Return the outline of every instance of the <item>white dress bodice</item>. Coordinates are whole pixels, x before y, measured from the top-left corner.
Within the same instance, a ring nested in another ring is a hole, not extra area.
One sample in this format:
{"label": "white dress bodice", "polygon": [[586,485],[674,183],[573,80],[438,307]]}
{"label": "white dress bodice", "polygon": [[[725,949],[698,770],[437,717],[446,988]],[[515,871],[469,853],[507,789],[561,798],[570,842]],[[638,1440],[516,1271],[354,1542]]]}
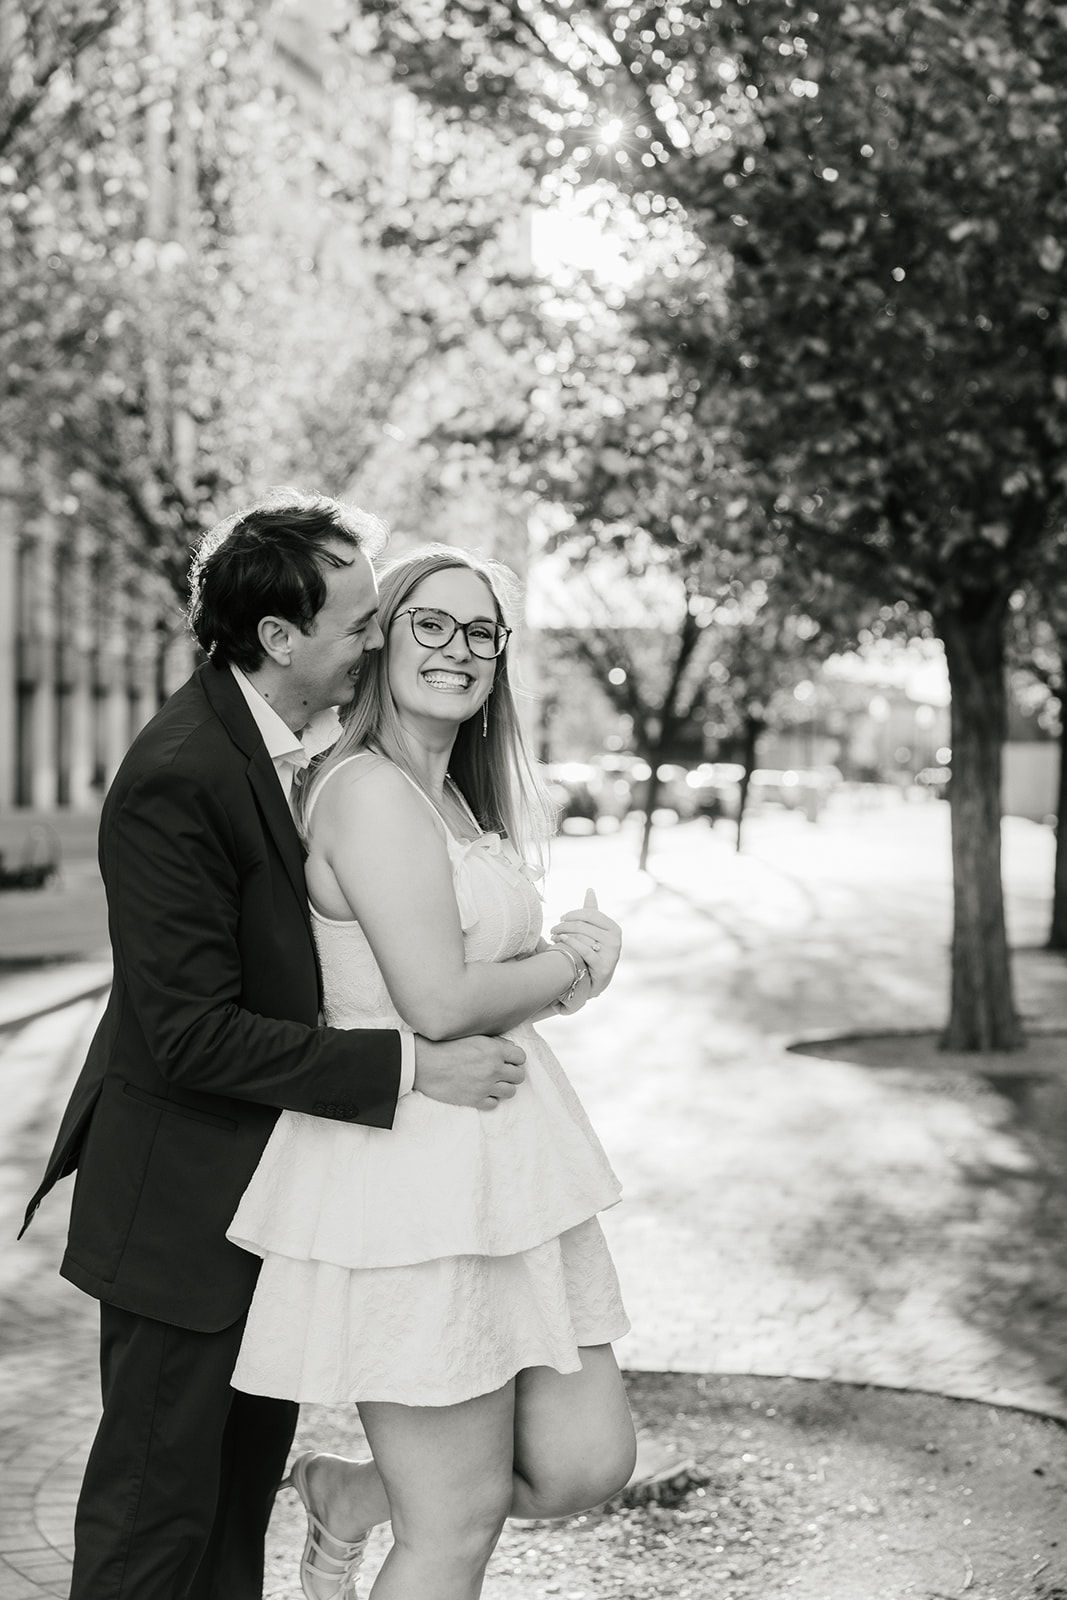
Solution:
{"label": "white dress bodice", "polygon": [[[496,833],[489,833],[469,842],[458,839],[440,824],[449,856],[464,940],[466,962],[499,962],[526,954],[536,947],[542,928],[541,900],[530,875]],[[337,1027],[405,1026],[390,997],[382,974],[359,922],[329,919],[312,908],[312,918],[323,978],[325,1022]]]}

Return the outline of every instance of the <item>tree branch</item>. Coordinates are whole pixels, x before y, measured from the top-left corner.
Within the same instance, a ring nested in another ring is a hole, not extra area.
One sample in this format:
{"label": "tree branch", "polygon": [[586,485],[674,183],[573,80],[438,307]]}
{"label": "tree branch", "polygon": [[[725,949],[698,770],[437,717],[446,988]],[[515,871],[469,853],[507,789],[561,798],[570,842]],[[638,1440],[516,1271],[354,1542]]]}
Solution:
{"label": "tree branch", "polygon": [[[9,154],[22,130],[29,124],[43,103],[56,76],[63,68],[71,66],[114,25],[121,13],[121,0],[108,0],[87,16],[71,21],[67,28],[57,25],[49,56],[43,56],[36,61],[31,79],[31,89],[14,98],[8,93],[12,75],[11,67],[7,68],[0,83],[0,98],[6,105],[0,120],[0,157]],[[43,18],[48,7],[41,5],[36,15]]]}

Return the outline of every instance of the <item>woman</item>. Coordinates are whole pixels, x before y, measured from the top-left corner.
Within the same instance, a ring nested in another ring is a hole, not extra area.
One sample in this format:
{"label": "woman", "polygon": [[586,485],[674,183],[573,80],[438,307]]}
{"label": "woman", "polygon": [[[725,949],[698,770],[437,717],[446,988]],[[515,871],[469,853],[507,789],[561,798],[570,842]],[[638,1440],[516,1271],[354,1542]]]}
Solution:
{"label": "woman", "polygon": [[400,1101],[392,1131],[284,1112],[228,1235],[265,1258],[232,1383],[240,1389],[299,1400],[356,1401],[375,1461],[302,1456],[290,1476],[310,1516],[301,1578],[310,1600],[351,1600],[364,1535],[376,1522],[391,1519],[394,1542],[371,1592],[375,1600],[474,1600],[506,1516],[560,1517],[599,1503],[627,1482],[634,1460],[634,1433],[611,1344],[628,1326],[596,1213],[618,1199],[618,1184],[561,1067],[530,1025],[533,1018],[578,1005],[608,984],[619,955],[619,930],[593,903],[566,915],[545,944],[528,857],[543,836],[536,781],[524,753],[508,676],[508,629],[490,569],[456,549],[436,548],[392,563],[381,576],[379,619],[386,645],[366,670],[341,739],[315,773],[302,804],[309,851],[306,872],[322,966],[327,1019],[334,1025],[405,1025],[434,1039],[506,1031],[527,1051],[526,1081],[488,1114],[410,1094]]}

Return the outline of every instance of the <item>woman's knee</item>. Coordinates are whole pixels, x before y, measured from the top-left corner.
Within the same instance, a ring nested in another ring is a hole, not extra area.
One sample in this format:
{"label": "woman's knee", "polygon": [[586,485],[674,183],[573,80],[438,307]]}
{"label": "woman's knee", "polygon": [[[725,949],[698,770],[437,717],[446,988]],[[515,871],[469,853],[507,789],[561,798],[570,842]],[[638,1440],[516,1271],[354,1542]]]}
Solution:
{"label": "woman's knee", "polygon": [[527,1484],[528,1509],[523,1510],[522,1516],[553,1518],[568,1516],[591,1509],[610,1499],[624,1488],[632,1476],[636,1460],[636,1441],[633,1431],[619,1430],[611,1440],[603,1442],[596,1452],[571,1463],[558,1462],[553,1470],[537,1476]]}
{"label": "woman's knee", "polygon": [[463,1499],[395,1509],[393,1516],[393,1542],[410,1549],[429,1548],[442,1564],[442,1570],[448,1567],[475,1571],[488,1560],[499,1538],[510,1509],[512,1494],[512,1480],[509,1472],[489,1475],[473,1485],[468,1479]]}
{"label": "woman's knee", "polygon": [[600,1499],[607,1499],[621,1491],[629,1482],[633,1475],[636,1464],[637,1454],[636,1435],[632,1426],[620,1436],[614,1451],[610,1453],[605,1465],[605,1475],[609,1486]]}
{"label": "woman's knee", "polygon": [[632,1429],[619,1434],[602,1452],[596,1461],[590,1463],[589,1470],[581,1487],[581,1493],[586,1499],[586,1508],[600,1504],[621,1491],[631,1479],[636,1462],[636,1439]]}
{"label": "woman's knee", "polygon": [[520,1375],[517,1391],[516,1432],[517,1516],[564,1516],[601,1504],[620,1491],[632,1476],[636,1453],[635,1433],[622,1379],[610,1346],[582,1348],[580,1373],[561,1375],[549,1369],[531,1369]]}

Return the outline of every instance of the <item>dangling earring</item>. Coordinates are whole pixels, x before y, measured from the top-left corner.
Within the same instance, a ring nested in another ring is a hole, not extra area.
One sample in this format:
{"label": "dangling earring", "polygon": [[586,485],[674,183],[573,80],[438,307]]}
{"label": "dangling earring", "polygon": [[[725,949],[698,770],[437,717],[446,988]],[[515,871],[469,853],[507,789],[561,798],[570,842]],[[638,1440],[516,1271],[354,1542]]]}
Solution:
{"label": "dangling earring", "polygon": [[483,738],[487,738],[488,722],[488,700],[483,701],[482,714],[483,725],[482,734]]}

